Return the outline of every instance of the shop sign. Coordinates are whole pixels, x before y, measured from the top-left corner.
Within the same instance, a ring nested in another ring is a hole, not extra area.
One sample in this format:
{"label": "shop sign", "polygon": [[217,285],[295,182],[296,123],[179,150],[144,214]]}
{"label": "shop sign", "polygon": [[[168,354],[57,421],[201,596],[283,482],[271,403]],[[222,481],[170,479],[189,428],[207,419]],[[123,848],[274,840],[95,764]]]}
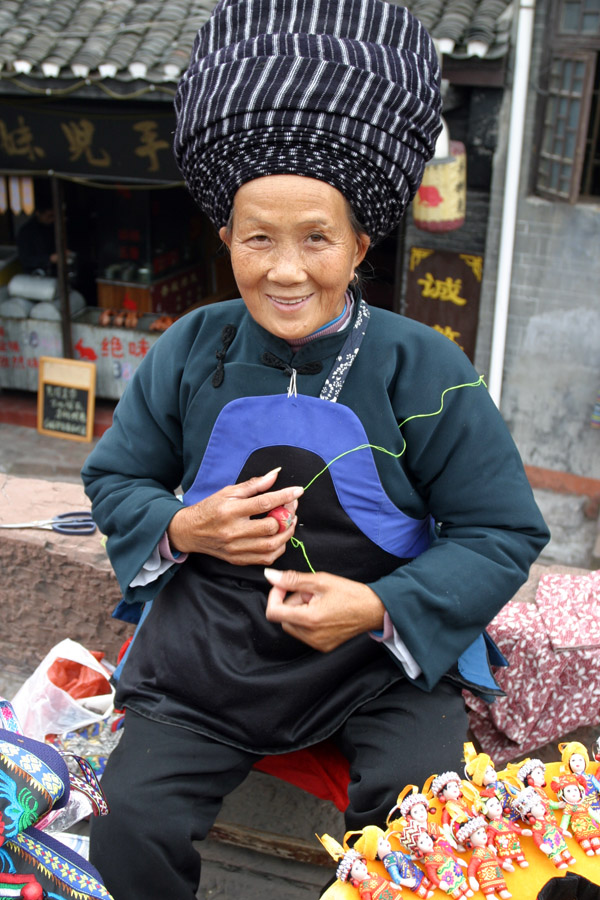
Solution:
{"label": "shop sign", "polygon": [[92,363],[63,358],[41,357],[39,361],[39,375],[37,429],[41,434],[88,442],[92,441],[95,401],[96,366]]}
{"label": "shop sign", "polygon": [[169,108],[161,110],[151,107],[133,112],[120,112],[117,103],[110,113],[91,111],[91,106],[60,106],[49,104],[1,101],[0,106],[0,169],[8,170],[51,171],[88,177],[98,176],[165,181],[182,180],[174,160],[172,146],[175,121],[174,114]]}
{"label": "shop sign", "polygon": [[411,247],[409,261],[404,312],[407,316],[429,325],[459,345],[470,359],[474,360],[483,265],[483,257],[479,255],[437,250],[420,247]]}
{"label": "shop sign", "polygon": [[[100,327],[97,323],[101,310],[94,308],[85,308],[71,323],[72,338],[76,359],[94,365],[96,370],[96,396],[109,399],[119,399],[141,362],[160,335],[155,332]],[[2,317],[0,321],[0,387],[37,391],[41,358],[48,356],[60,357],[62,349],[61,327],[59,322],[30,319]]]}

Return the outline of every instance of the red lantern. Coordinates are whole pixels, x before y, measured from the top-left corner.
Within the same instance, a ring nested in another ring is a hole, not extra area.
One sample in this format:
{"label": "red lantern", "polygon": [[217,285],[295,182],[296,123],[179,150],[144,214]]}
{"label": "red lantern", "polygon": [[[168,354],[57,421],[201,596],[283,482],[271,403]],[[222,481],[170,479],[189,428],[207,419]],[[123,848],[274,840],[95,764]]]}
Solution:
{"label": "red lantern", "polygon": [[414,223],[420,229],[431,232],[446,232],[459,228],[464,224],[466,212],[466,152],[464,144],[458,141],[449,141],[449,154],[444,156],[435,156],[425,168],[423,179],[412,204]]}

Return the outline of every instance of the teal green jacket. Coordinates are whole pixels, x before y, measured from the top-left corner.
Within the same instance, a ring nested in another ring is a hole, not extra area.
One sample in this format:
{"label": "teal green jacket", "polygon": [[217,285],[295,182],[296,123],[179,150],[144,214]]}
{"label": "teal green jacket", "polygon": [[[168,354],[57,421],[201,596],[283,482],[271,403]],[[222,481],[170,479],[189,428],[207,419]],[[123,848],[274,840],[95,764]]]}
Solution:
{"label": "teal green jacket", "polygon": [[[406,675],[396,659],[366,634],[328,654],[318,654],[263,618],[268,586],[259,567],[238,568],[195,553],[143,588],[129,585],[154,550],[180,504],[174,493],[181,486],[186,504],[195,502],[224,486],[283,465],[277,484],[310,484],[298,507],[300,548],[289,545],[278,568],[327,570],[368,583],[382,600],[400,637],[422,671],[414,684],[428,691],[444,676],[489,697],[498,691],[487,664],[501,661],[481,636],[488,624],[527,578],[529,567],[548,540],[548,531],[533,498],[517,449],[481,378],[458,347],[426,325],[374,308],[363,340],[336,404],[318,397],[340,353],[346,332],[320,337],[295,351],[254,322],[240,299],[201,308],[179,319],[155,344],[128,386],[116,410],[113,424],[87,459],[82,475],[98,527],[108,536],[107,549],[127,605],[154,601],[120,680],[120,700],[144,712],[181,722],[226,740],[266,752],[303,744],[332,732],[352,708]],[[272,709],[254,710],[253,699],[276,678],[281,685],[280,707],[286,707],[286,691],[294,693],[294,707],[281,713],[282,744],[263,746],[243,731],[249,716],[274,730]],[[297,374],[298,398],[286,396],[290,375],[265,363],[265,353],[300,371],[308,364],[311,374]],[[236,333],[224,356],[222,384],[212,385],[225,326]],[[299,714],[297,684],[319,684],[305,694]],[[216,691],[220,704],[211,706]]]}

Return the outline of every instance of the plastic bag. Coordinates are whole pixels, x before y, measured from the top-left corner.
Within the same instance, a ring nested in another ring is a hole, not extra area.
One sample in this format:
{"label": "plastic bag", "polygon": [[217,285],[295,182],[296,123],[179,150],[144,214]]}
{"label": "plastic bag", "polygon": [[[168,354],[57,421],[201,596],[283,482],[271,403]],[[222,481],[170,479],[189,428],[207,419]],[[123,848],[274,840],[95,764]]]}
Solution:
{"label": "plastic bag", "polygon": [[[11,702],[24,734],[39,741],[44,741],[47,736],[75,730],[100,721],[114,710],[114,689],[109,680],[111,674],[88,650],[78,643],[68,638],[55,645],[19,690]],[[105,692],[74,697],[59,684],[54,683],[51,675],[67,687],[74,686],[75,692],[80,693],[77,687],[87,683],[89,690],[98,691],[99,686]],[[75,667],[80,667],[79,678]]]}

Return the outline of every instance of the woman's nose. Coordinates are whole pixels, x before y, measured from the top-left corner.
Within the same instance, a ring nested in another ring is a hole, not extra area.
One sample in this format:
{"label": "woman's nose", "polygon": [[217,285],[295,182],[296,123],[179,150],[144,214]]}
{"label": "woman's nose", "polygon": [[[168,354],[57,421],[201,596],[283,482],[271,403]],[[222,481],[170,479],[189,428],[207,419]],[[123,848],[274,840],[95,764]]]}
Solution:
{"label": "woman's nose", "polygon": [[268,273],[268,278],[273,282],[280,284],[293,284],[300,283],[306,280],[306,274],[302,259],[301,254],[288,248],[285,251],[274,253]]}

